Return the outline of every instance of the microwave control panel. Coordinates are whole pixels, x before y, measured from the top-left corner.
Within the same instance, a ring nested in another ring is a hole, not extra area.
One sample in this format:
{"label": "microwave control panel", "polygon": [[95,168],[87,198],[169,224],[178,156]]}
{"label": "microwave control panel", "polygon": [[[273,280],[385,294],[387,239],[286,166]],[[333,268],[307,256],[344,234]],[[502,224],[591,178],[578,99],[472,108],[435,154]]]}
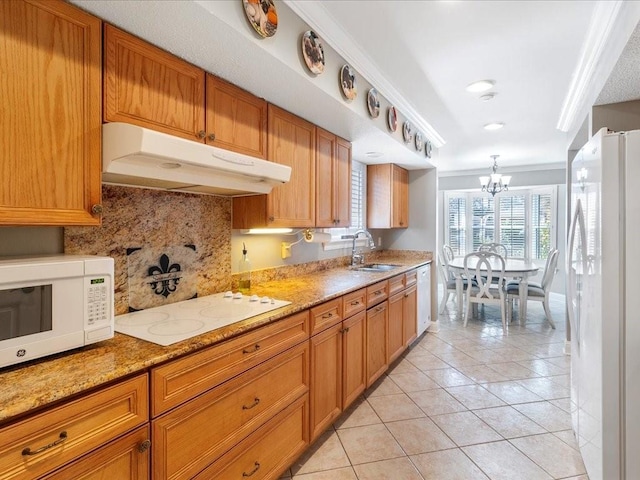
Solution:
{"label": "microwave control panel", "polygon": [[87,279],[87,325],[92,326],[98,324],[109,322],[111,318],[112,296],[110,293],[110,284],[108,275],[101,277],[93,277]]}

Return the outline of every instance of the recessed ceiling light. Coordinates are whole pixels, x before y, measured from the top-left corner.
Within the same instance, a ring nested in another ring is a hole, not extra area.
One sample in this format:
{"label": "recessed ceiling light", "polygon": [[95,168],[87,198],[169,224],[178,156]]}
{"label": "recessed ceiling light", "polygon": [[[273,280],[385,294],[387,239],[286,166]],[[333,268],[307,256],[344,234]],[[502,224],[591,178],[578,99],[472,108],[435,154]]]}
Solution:
{"label": "recessed ceiling light", "polygon": [[489,101],[493,99],[494,99],[497,94],[496,92],[489,92],[485,94],[484,94],[479,97],[480,100],[485,101]]}
{"label": "recessed ceiling light", "polygon": [[371,152],[366,152],[365,155],[370,158],[378,158],[383,156],[383,154],[382,152],[374,151],[369,151]]}
{"label": "recessed ceiling light", "polygon": [[482,80],[470,84],[466,87],[466,91],[474,93],[481,92],[491,89],[494,86],[496,82],[492,80]]}
{"label": "recessed ceiling light", "polygon": [[504,127],[504,123],[500,122],[494,122],[496,123],[491,123],[484,125],[484,129],[489,130],[498,130]]}

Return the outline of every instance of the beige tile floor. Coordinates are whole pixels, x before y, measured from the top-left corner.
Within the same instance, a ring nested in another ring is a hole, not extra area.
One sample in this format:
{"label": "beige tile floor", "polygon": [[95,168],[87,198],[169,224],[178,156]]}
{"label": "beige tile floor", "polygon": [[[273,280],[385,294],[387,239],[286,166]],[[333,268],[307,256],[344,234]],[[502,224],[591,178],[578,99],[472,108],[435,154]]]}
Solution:
{"label": "beige tile floor", "polygon": [[570,357],[564,355],[565,325],[564,296],[554,294],[550,305],[558,329],[550,329],[539,302],[529,302],[527,323],[523,327],[514,321],[503,334],[498,309],[487,306],[464,328],[456,315],[454,302],[449,302],[448,309],[440,317],[440,333],[426,333],[394,364],[383,377],[352,405],[330,429],[283,475],[283,479],[306,480],[464,480],[469,479],[514,480],[561,479],[588,480],[571,428],[570,405]]}

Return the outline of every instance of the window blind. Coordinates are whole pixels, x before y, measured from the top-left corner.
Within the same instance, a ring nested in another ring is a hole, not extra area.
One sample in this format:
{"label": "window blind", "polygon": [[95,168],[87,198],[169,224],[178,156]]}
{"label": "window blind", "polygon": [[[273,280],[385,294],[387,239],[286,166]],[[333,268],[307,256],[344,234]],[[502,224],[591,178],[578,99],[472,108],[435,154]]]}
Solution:
{"label": "window blind", "polygon": [[477,251],[480,246],[484,243],[494,242],[495,219],[494,208],[494,197],[481,196],[471,198],[472,206],[471,220],[472,222],[472,251]]}
{"label": "window blind", "polygon": [[466,254],[466,197],[450,197],[448,203],[448,231],[447,242],[451,247],[455,256],[462,256]]}
{"label": "window blind", "polygon": [[552,217],[552,197],[550,193],[542,194],[534,194],[531,195],[531,257],[534,259],[546,259],[551,249]]}
{"label": "window blind", "polygon": [[525,258],[526,254],[526,217],[526,202],[525,195],[500,196],[499,213],[499,228],[500,242],[506,246],[508,252],[508,256],[512,258]]}

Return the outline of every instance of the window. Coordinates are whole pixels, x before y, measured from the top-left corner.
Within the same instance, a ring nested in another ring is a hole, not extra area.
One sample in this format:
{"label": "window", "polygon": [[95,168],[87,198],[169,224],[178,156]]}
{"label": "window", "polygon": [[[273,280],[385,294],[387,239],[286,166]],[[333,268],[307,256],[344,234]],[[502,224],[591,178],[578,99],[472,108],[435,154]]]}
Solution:
{"label": "window", "polygon": [[[343,248],[347,243],[351,246],[351,240],[343,240],[340,236],[354,233],[358,230],[365,228],[366,220],[366,165],[356,161],[352,161],[351,184],[351,223],[349,228],[327,228],[322,231],[332,234],[332,238],[331,243],[325,244],[323,249],[328,250]],[[358,240],[358,244],[365,244],[365,239],[363,238]]]}
{"label": "window", "polygon": [[507,247],[509,258],[546,259],[550,250],[555,247],[556,187],[544,187],[504,192],[494,197],[477,192],[445,192],[445,215],[444,236],[445,242],[451,246],[457,257],[478,249],[481,244],[495,241],[503,244]]}

